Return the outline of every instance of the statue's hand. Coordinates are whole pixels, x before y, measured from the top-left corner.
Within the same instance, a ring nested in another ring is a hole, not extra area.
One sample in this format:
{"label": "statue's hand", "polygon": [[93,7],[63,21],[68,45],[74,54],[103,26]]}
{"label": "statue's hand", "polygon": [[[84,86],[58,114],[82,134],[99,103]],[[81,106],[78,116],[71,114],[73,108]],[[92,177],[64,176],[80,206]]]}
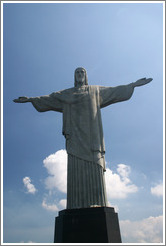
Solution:
{"label": "statue's hand", "polygon": [[150,78],[146,79],[147,78],[143,78],[141,79],[140,79],[133,83],[134,87],[141,86],[146,84],[152,81],[154,79]]}
{"label": "statue's hand", "polygon": [[19,97],[18,99],[14,99],[13,102],[18,103],[23,103],[30,102],[30,101],[28,97]]}

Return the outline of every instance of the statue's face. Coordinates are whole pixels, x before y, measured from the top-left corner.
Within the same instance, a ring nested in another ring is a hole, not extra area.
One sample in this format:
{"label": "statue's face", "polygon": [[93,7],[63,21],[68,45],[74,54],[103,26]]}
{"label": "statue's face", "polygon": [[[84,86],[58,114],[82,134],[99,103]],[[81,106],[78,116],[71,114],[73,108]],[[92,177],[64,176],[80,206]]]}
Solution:
{"label": "statue's face", "polygon": [[79,69],[76,69],[75,74],[76,82],[76,86],[80,86],[85,85],[85,70],[81,68],[77,68]]}

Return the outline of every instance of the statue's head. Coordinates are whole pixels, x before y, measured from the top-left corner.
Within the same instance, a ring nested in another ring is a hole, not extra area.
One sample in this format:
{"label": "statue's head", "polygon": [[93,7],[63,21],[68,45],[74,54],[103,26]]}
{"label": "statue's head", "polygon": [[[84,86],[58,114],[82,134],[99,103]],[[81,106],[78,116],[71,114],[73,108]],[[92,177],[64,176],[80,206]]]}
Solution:
{"label": "statue's head", "polygon": [[77,87],[79,87],[83,85],[88,85],[88,82],[87,73],[85,69],[81,67],[80,67],[76,69],[75,72],[75,77],[74,75],[75,79],[75,83],[74,86]]}

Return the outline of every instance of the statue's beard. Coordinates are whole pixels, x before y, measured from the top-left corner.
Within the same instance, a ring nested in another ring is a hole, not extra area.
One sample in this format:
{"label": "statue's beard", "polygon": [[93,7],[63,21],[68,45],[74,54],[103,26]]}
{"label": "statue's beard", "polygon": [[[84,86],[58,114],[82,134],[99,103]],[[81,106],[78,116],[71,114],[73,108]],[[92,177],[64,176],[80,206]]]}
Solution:
{"label": "statue's beard", "polygon": [[82,86],[85,85],[85,80],[78,80],[80,81],[76,81],[76,87]]}

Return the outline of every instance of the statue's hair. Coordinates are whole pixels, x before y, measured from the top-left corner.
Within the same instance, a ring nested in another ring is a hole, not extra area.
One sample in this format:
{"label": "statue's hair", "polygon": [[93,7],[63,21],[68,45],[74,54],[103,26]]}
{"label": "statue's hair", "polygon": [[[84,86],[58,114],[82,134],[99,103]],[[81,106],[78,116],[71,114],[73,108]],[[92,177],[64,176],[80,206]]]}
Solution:
{"label": "statue's hair", "polygon": [[88,80],[87,73],[86,69],[82,67],[78,67],[75,71],[74,76],[74,86],[76,87],[77,82],[76,79],[76,71],[79,69],[83,69],[85,72],[85,85],[88,85]]}

